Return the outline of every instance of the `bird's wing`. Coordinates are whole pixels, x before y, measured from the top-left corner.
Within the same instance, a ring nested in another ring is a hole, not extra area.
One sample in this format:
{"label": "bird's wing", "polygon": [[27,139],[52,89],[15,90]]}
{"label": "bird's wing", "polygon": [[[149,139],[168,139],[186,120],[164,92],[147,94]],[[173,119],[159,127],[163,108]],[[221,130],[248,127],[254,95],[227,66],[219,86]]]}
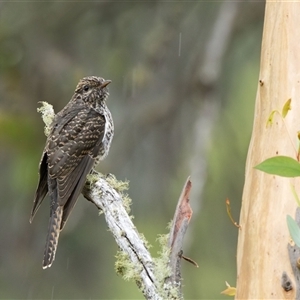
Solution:
{"label": "bird's wing", "polygon": [[[73,183],[72,192],[71,194],[65,203],[63,213],[61,225],[60,229],[62,230],[75,204],[79,196],[86,181],[86,176],[88,175],[92,168],[95,160],[88,156],[85,156],[82,160],[78,166],[72,173],[72,175],[76,176],[76,178],[74,178],[75,186]],[[60,187],[63,180],[58,179],[58,186]],[[79,176],[77,175],[82,174]],[[70,181],[72,180],[71,178]]]}
{"label": "bird's wing", "polygon": [[[33,206],[31,213],[30,221],[31,223],[36,213],[48,192],[48,182],[47,184],[48,176],[48,167],[47,162],[48,158],[47,149],[47,143],[43,152],[39,167],[39,181],[38,186],[36,190]],[[81,108],[81,107],[77,106],[71,111],[64,113],[64,110],[56,115],[54,120],[52,124],[52,129],[50,134],[50,138],[54,132],[58,132],[73,118],[78,114]]]}
{"label": "bird's wing", "polygon": [[48,187],[47,180],[48,176],[47,165],[47,153],[43,151],[43,155],[40,163],[39,170],[39,175],[40,177],[37,189],[35,195],[33,207],[31,212],[30,223],[31,223],[35,215],[43,200],[48,192]]}
{"label": "bird's wing", "polygon": [[50,137],[47,148],[48,158],[48,174],[51,179],[56,179],[57,183],[57,200],[59,205],[64,207],[64,211],[61,226],[62,228],[75,204],[78,197],[86,181],[86,176],[92,168],[95,161],[94,153],[98,153],[103,139],[105,128],[105,117],[91,109],[82,109],[72,118],[62,126],[57,126]]}

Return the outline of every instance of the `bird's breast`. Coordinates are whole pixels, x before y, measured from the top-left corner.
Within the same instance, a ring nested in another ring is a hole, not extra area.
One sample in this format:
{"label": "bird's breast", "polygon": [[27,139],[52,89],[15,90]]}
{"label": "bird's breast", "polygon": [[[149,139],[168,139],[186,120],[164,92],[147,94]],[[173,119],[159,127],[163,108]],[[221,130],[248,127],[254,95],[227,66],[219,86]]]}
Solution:
{"label": "bird's breast", "polygon": [[107,107],[103,112],[103,113],[105,120],[105,125],[104,134],[102,142],[102,147],[100,147],[99,154],[96,160],[96,164],[101,160],[103,160],[107,155],[109,151],[111,143],[113,138],[114,132],[114,126],[112,117],[110,112]]}

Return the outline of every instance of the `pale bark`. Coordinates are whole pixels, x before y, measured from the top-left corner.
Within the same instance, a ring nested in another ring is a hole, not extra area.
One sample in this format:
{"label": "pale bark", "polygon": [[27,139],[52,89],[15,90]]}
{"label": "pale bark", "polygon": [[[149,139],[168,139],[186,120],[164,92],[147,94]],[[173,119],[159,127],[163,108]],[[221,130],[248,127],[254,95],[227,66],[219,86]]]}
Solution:
{"label": "pale bark", "polygon": [[120,249],[129,256],[127,257],[134,265],[139,278],[139,286],[146,299],[152,299],[159,300],[164,298],[160,296],[160,288],[154,274],[154,262],[148,250],[127,213],[123,204],[123,200],[121,195],[107,183],[105,179],[99,177],[97,181],[90,188],[90,184],[87,183],[83,191],[83,194],[88,200],[93,202],[104,214],[108,227],[112,233]]}
{"label": "pale bark", "polygon": [[[239,232],[237,255],[237,290],[236,299],[294,299],[296,286],[287,248],[290,238],[286,221],[286,215],[295,216],[296,203],[291,190],[291,184],[295,186],[296,192],[300,195],[299,178],[292,179],[269,175],[252,168],[267,158],[279,155],[285,155],[296,158],[297,138],[297,132],[300,128],[300,17],[300,3],[279,1],[280,2],[267,1],[266,6],[261,55],[261,63],[255,109],[253,130],[247,158],[245,179],[240,220],[241,228]],[[288,114],[284,122],[277,113],[275,116],[273,126],[266,128],[267,118],[273,110],[281,110],[284,104],[290,97],[292,101],[292,109]],[[292,280],[293,289],[287,292],[280,286],[283,272]]]}

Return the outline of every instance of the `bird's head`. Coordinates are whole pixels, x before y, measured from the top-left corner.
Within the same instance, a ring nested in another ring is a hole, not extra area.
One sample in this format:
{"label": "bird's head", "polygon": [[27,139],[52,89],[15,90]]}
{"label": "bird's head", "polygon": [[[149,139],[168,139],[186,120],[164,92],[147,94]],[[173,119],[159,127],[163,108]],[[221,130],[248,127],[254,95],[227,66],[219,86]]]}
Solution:
{"label": "bird's head", "polygon": [[102,101],[105,101],[108,96],[109,95],[107,85],[112,82],[110,81],[112,80],[106,80],[100,77],[92,76],[88,76],[90,77],[85,77],[79,81],[75,90],[75,93],[80,95],[82,98],[82,100],[93,105],[101,104]]}

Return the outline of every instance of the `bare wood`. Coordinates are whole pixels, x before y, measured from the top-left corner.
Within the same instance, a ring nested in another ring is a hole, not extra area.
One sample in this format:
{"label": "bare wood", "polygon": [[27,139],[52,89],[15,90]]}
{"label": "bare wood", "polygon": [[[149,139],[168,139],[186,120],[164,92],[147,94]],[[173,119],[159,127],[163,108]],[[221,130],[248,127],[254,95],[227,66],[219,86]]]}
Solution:
{"label": "bare wood", "polygon": [[[299,30],[300,22],[300,8],[299,3],[279,1],[267,1],[266,6],[261,55],[261,65],[257,92],[253,130],[247,158],[245,179],[240,220],[242,228],[239,232],[237,255],[237,290],[236,299],[290,299],[295,298],[295,288],[290,291],[284,291],[281,285],[281,279],[284,271],[295,287],[295,283],[287,249],[290,239],[286,221],[287,213],[294,217],[296,209],[296,203],[291,190],[291,184],[295,186],[296,192],[300,193],[299,179],[296,180],[269,175],[252,168],[267,158],[279,155],[284,155],[296,157],[297,132],[300,128],[300,55],[299,46],[300,34]],[[292,109],[288,114],[284,122],[279,115],[275,115],[273,126],[266,128],[266,121],[273,110],[280,110],[290,97],[292,101]]]}
{"label": "bare wood", "polygon": [[179,297],[181,294],[181,279],[182,281],[181,272],[181,260],[183,252],[182,250],[183,246],[183,240],[191,218],[192,216],[192,210],[190,206],[189,200],[191,188],[191,182],[189,177],[184,186],[178,202],[169,236],[169,241],[168,243],[171,250],[170,255],[170,260],[169,264],[171,271],[171,275],[169,279],[168,277],[168,282],[172,282],[174,284],[178,287]]}

